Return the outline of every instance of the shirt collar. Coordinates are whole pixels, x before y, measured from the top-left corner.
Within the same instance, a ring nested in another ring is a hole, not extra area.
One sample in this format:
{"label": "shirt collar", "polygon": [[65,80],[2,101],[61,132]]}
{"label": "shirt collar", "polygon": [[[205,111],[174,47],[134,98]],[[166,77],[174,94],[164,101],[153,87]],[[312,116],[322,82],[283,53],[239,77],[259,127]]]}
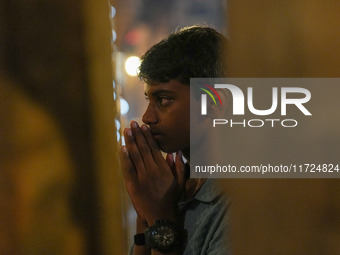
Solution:
{"label": "shirt collar", "polygon": [[218,180],[216,179],[214,179],[208,178],[201,187],[194,197],[194,199],[204,202],[208,203],[213,202],[216,198],[222,194],[222,190],[220,189]]}

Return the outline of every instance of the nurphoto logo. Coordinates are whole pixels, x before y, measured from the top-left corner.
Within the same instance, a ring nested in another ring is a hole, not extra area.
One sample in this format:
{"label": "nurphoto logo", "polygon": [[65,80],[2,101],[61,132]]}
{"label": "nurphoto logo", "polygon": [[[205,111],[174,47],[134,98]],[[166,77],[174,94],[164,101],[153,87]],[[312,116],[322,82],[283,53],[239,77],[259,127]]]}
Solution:
{"label": "nurphoto logo", "polygon": [[[254,105],[253,87],[247,87],[246,99],[245,101],[245,95],[241,88],[232,84],[214,84],[214,88],[210,85],[199,82],[200,86],[199,89],[206,93],[201,94],[201,115],[207,115],[208,110],[207,95],[211,98],[216,106],[217,106],[216,98],[222,107],[223,104],[221,98],[217,91],[218,90],[225,89],[232,98],[232,116],[240,116],[245,115],[245,106],[247,106],[248,111],[254,115],[259,116],[268,116],[268,118],[260,119],[259,118],[246,120],[236,121],[232,119],[213,119],[212,123],[213,127],[220,125],[228,125],[232,127],[236,125],[246,127],[262,127],[266,124],[274,127],[276,123],[280,123],[282,127],[296,127],[299,122],[295,119],[283,119],[269,118],[273,114],[280,108],[280,116],[287,116],[287,105],[294,105],[304,116],[312,116],[311,112],[303,105],[310,101],[311,97],[311,93],[308,89],[299,87],[272,87],[271,100],[271,106],[267,109],[256,109]],[[280,97],[280,103],[279,100],[279,95]]]}

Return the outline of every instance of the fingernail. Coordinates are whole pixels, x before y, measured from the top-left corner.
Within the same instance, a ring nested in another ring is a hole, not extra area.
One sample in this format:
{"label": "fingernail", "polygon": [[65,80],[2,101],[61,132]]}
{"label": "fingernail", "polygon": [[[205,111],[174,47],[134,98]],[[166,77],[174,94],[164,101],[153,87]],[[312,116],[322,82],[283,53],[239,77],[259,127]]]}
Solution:
{"label": "fingernail", "polygon": [[138,123],[134,121],[133,122],[132,120],[131,125],[133,128],[138,128]]}
{"label": "fingernail", "polygon": [[132,132],[131,129],[128,129],[127,131],[127,135],[130,136],[132,136]]}
{"label": "fingernail", "polygon": [[143,131],[147,131],[148,130],[148,126],[144,124],[141,126],[141,127]]}

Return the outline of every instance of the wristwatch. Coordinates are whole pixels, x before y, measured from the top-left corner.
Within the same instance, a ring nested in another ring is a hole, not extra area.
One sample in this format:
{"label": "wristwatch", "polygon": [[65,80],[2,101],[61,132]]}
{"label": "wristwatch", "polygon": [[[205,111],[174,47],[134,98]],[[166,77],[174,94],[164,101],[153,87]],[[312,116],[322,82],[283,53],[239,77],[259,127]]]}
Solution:
{"label": "wristwatch", "polygon": [[151,226],[145,230],[145,239],[146,247],[148,248],[157,250],[165,253],[173,250],[178,247],[179,241],[179,233],[176,224],[166,219],[161,219],[163,220],[156,220],[154,225]]}

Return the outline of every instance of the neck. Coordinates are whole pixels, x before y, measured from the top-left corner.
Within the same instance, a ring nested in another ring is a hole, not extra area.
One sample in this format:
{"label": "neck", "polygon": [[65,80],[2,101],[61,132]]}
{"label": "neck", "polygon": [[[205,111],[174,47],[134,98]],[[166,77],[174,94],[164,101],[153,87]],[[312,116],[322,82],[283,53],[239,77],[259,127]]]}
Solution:
{"label": "neck", "polygon": [[[205,182],[206,178],[190,178],[190,172],[186,174],[187,177],[185,187],[185,195],[184,193],[185,199],[186,199],[194,197],[195,193],[196,194],[203,184]],[[187,150],[183,150],[183,155],[187,161],[187,162],[190,166],[190,151],[189,149]],[[186,170],[190,171],[189,169]]]}
{"label": "neck", "polygon": [[206,180],[206,178],[193,179],[189,178],[188,180],[187,178],[185,189],[185,197],[186,199],[194,197],[195,195],[204,183]]}
{"label": "neck", "polygon": [[188,149],[183,149],[182,152],[184,157],[190,165],[190,148],[186,148]]}

